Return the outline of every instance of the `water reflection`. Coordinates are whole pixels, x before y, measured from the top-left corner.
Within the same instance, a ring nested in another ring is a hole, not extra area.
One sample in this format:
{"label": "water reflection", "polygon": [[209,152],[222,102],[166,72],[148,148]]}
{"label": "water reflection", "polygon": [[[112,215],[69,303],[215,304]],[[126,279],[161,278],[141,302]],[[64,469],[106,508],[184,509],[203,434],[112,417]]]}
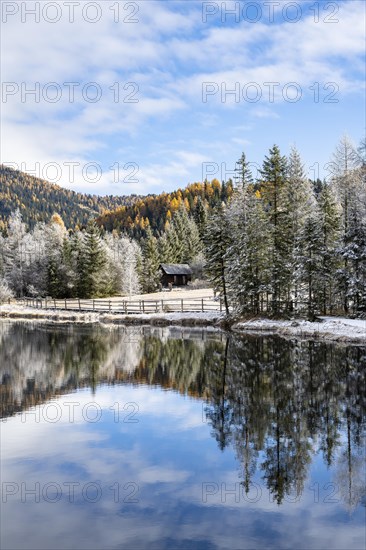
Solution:
{"label": "water reflection", "polygon": [[[1,323],[0,328],[0,369],[1,413],[3,418],[10,417],[62,395],[90,387],[95,398],[109,386],[122,385],[167,389],[203,405],[202,429],[208,428],[218,452],[234,451],[238,470],[237,477],[244,495],[251,496],[253,486],[259,482],[265,486],[274,506],[296,503],[305,490],[305,481],[311,478],[311,467],[332,472],[329,488],[317,481],[307,484],[314,501],[335,502],[332,496],[336,494],[349,514],[365,501],[365,463],[364,414],[366,406],[365,360],[366,348],[309,341],[300,342],[284,340],[277,337],[233,336],[202,330],[131,328],[78,327],[74,326],[54,327],[17,323]],[[179,539],[181,547],[210,548],[223,547],[220,543],[196,536],[191,539]],[[192,455],[184,457],[185,449],[179,450],[186,469],[194,468]],[[175,441],[161,443],[161,452],[169,457],[170,444],[174,449]],[[151,433],[147,427],[143,434],[136,435],[133,444],[138,445],[142,436],[147,442]],[[213,472],[210,493],[216,493],[219,485]],[[178,539],[171,545],[160,537],[160,547],[178,547]],[[193,431],[186,443],[188,449],[195,445]],[[172,473],[172,479],[165,468],[167,479],[178,481],[180,473]],[[207,463],[208,481],[211,457],[205,454]],[[350,539],[346,539],[349,548],[354,547]],[[308,540],[308,547],[314,547],[314,543]],[[149,453],[157,453],[149,445]],[[245,547],[237,543],[234,548]]]}

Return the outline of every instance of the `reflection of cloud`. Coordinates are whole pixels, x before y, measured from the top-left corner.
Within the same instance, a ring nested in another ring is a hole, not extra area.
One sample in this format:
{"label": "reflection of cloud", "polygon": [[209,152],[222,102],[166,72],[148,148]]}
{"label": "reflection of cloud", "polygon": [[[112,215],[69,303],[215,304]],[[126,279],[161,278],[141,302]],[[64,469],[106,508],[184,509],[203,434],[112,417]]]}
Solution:
{"label": "reflection of cloud", "polygon": [[[74,425],[64,422],[58,424],[22,422],[19,417],[12,418],[2,426],[2,456],[3,462],[2,481],[26,482],[30,488],[38,481],[42,487],[51,481],[63,487],[69,482],[81,483],[75,489],[75,503],[69,502],[66,490],[61,501],[51,504],[43,500],[37,505],[30,494],[26,504],[20,505],[19,498],[10,497],[2,507],[3,519],[2,547],[23,548],[54,548],[57,540],[57,548],[111,548],[119,546],[135,548],[164,548],[164,541],[174,541],[174,548],[181,544],[192,545],[194,541],[201,541],[200,547],[227,548],[248,547],[287,548],[361,548],[364,541],[363,526],[353,522],[351,539],[349,521],[343,520],[337,505],[312,502],[315,494],[307,487],[297,504],[285,503],[280,508],[269,500],[268,494],[259,478],[255,479],[262,487],[262,497],[252,505],[242,497],[238,503],[230,492],[238,482],[233,452],[219,453],[206,424],[201,423],[189,428],[183,427],[186,416],[198,419],[201,413],[201,404],[170,392],[142,387],[105,387],[98,392],[98,403],[108,416],[96,424],[86,423],[78,416]],[[139,424],[112,423],[110,407],[116,402],[134,401],[140,404]],[[101,498],[96,504],[82,501],[81,490],[89,481],[99,484],[102,490]],[[202,502],[202,486],[203,482],[224,483],[227,491]],[[87,391],[63,397],[65,401],[76,398],[84,405],[91,399]],[[127,502],[135,486],[127,483],[136,484],[138,488],[133,496],[138,502]],[[116,482],[119,488],[119,502],[114,502]],[[338,519],[334,523],[335,508]],[[194,437],[197,430],[200,434],[199,438]]]}

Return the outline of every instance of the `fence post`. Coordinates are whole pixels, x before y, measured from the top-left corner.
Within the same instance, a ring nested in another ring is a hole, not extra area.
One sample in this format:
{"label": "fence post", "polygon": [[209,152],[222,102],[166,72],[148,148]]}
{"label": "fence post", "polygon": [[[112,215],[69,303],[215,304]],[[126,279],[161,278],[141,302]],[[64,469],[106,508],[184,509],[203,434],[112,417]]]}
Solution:
{"label": "fence post", "polygon": [[54,308],[56,311],[56,301],[54,298]]}
{"label": "fence post", "polygon": [[67,310],[67,301],[65,298],[65,310]]}
{"label": "fence post", "polygon": [[181,300],[181,309],[182,313],[184,309],[184,303],[182,298]]}
{"label": "fence post", "polygon": [[78,301],[79,311],[81,311],[81,307],[80,298],[78,298]]}
{"label": "fence post", "polygon": [[164,303],[162,299],[161,302],[161,311],[164,312]]}
{"label": "fence post", "polygon": [[111,299],[109,302],[109,313],[111,313]]}
{"label": "fence post", "polygon": [[93,298],[92,303],[92,309],[94,313],[95,305],[95,301]]}
{"label": "fence post", "polygon": [[202,312],[204,312],[204,300],[202,297]]}
{"label": "fence post", "polygon": [[142,299],[142,308],[144,314],[145,312],[144,299],[143,301]]}

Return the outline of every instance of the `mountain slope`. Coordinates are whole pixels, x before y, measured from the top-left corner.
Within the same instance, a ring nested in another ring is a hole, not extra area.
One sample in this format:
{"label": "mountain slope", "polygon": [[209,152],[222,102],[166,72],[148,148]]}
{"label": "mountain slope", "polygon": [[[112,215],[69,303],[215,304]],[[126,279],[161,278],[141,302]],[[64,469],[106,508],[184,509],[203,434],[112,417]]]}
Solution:
{"label": "mountain slope", "polygon": [[95,217],[101,214],[106,210],[110,210],[125,205],[130,205],[139,197],[135,196],[101,196],[78,193],[61,187],[17,170],[0,165],[0,229],[4,228],[10,213],[19,208],[26,226],[32,227],[38,222],[48,222],[53,213],[57,212],[62,217],[67,228],[85,225],[90,217]]}
{"label": "mountain slope", "polygon": [[233,191],[231,182],[221,184],[217,179],[207,182],[190,184],[186,188],[167,193],[163,192],[157,195],[101,196],[78,193],[0,164],[0,231],[5,229],[10,214],[19,208],[26,226],[32,228],[38,222],[48,222],[54,213],[59,213],[68,229],[85,226],[88,220],[93,216],[103,230],[123,232],[138,239],[145,236],[148,225],[156,235],[165,229],[182,203],[190,214],[199,216],[200,208],[207,211],[223,201],[227,202]]}

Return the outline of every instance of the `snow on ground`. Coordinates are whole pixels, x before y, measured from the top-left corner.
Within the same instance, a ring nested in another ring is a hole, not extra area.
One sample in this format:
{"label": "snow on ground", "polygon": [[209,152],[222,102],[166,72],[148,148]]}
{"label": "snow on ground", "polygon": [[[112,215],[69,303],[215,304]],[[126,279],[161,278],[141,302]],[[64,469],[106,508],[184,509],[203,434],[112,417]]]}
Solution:
{"label": "snow on ground", "polygon": [[299,320],[279,321],[267,319],[254,319],[237,323],[232,327],[234,331],[239,332],[249,331],[256,332],[277,333],[281,335],[286,335],[300,337],[309,337],[327,340],[343,341],[366,342],[366,320],[327,316],[320,318],[321,322],[311,322],[304,320]]}
{"label": "snow on ground", "polygon": [[211,325],[220,321],[224,317],[219,311],[197,312],[157,313],[145,314],[116,314],[89,312],[74,312],[62,310],[45,309],[41,309],[12,305],[0,305],[0,318],[23,320],[38,320],[62,323],[72,322],[79,323],[98,323],[139,324],[153,324],[160,325],[167,324],[206,325]]}
{"label": "snow on ground", "polygon": [[[1,305],[0,310],[0,317],[19,320],[37,320],[59,323],[73,323],[135,324],[203,326],[215,325],[225,318],[219,311],[200,312],[133,314],[119,314],[61,311],[30,308],[14,305]],[[337,341],[366,342],[366,320],[325,316],[318,322],[311,322],[304,320],[284,320],[254,319],[236,323],[232,328],[235,332],[274,333],[285,336],[312,338]]]}

